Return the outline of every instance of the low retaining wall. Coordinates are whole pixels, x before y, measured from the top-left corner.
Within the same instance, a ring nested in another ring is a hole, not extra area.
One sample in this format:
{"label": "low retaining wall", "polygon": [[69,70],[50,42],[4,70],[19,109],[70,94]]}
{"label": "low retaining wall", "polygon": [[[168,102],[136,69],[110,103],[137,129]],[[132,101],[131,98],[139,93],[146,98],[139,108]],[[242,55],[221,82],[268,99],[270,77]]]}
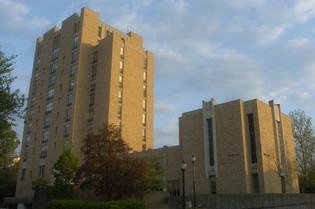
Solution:
{"label": "low retaining wall", "polygon": [[[315,209],[315,194],[234,194],[230,194],[228,195],[200,195],[196,196],[196,205],[202,208],[213,209],[296,209],[300,208],[307,209]],[[182,197],[171,197],[167,199],[168,203],[174,208],[181,208],[182,202]],[[186,196],[186,206],[191,206],[193,202],[193,196]]]}

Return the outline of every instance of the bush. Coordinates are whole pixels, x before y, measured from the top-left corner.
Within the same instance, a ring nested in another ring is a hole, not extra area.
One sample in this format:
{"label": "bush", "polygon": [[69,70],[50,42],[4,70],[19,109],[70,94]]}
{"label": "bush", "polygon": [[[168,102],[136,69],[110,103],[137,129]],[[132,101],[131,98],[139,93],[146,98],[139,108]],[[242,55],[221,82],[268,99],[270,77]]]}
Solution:
{"label": "bush", "polygon": [[48,208],[51,209],[147,209],[143,201],[133,200],[121,200],[105,202],[92,202],[88,201],[72,200],[60,200],[56,199],[51,201],[48,204]]}

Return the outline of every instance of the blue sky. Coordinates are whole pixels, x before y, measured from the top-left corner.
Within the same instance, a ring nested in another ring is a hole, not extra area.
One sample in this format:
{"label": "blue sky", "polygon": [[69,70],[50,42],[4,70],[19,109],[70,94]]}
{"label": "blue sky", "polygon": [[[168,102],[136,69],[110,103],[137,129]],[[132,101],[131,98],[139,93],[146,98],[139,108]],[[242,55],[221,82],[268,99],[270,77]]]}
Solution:
{"label": "blue sky", "polygon": [[[288,113],[296,109],[302,109],[311,117],[315,119],[315,0],[222,0],[218,1],[210,0],[140,0],[90,1],[82,0],[62,1],[48,0],[42,1],[36,0],[0,0],[0,47],[7,55],[16,54],[16,70],[13,75],[19,76],[14,85],[27,95],[31,73],[36,39],[55,25],[60,26],[62,20],[86,6],[100,13],[101,20],[125,33],[131,28],[144,37],[144,48],[155,53],[155,96],[154,143],[155,149],[164,145],[178,145],[178,118],[184,112],[200,108],[203,100],[217,99],[217,104],[237,99],[247,100],[257,98],[265,102],[272,100],[281,104],[283,113]],[[22,138],[23,122],[19,121],[19,125],[16,129]]]}

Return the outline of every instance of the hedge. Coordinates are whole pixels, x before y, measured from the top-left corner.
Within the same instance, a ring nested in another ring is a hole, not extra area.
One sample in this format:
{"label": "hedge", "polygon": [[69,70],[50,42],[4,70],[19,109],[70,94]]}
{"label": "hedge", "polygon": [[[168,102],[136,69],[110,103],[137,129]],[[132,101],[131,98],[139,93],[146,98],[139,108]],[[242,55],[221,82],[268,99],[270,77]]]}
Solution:
{"label": "hedge", "polygon": [[147,209],[143,201],[133,200],[122,200],[103,202],[93,202],[89,201],[73,200],[65,200],[53,199],[55,200],[51,200],[48,204],[48,208],[51,209]]}

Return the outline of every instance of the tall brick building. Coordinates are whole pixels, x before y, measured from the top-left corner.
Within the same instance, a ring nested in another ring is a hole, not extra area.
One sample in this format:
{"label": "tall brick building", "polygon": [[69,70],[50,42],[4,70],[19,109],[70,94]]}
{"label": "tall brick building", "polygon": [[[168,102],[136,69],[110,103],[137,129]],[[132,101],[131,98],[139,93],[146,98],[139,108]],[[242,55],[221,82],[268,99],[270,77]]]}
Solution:
{"label": "tall brick building", "polygon": [[98,14],[86,8],[82,8],[80,15],[74,14],[62,22],[61,29],[54,28],[45,33],[43,37],[37,39],[34,62],[27,107],[24,132],[21,150],[21,163],[17,182],[16,197],[20,198],[32,196],[31,182],[40,177],[49,178],[52,174],[52,167],[63,150],[71,145],[74,147],[75,154],[80,157],[80,149],[83,139],[89,131],[97,130],[102,127],[104,123],[112,123],[122,126],[122,136],[133,149],[137,151],[146,150],[153,147],[153,82],[154,58],[152,53],[143,49],[142,37],[133,32],[125,34],[100,21]]}

